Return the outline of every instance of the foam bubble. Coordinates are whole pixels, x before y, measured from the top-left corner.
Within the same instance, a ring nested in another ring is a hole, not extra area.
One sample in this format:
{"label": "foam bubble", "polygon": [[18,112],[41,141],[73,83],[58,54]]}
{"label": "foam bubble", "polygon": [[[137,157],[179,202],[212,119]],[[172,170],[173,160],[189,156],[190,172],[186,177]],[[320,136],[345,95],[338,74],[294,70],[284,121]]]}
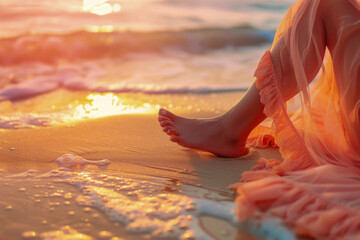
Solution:
{"label": "foam bubble", "polygon": [[114,235],[110,232],[106,231],[100,231],[98,235],[99,238],[102,239],[108,239],[112,237]]}
{"label": "foam bubble", "polygon": [[40,238],[43,240],[92,240],[93,238],[83,233],[81,233],[69,226],[64,226],[59,229],[60,230],[45,232],[40,234]]}
{"label": "foam bubble", "polygon": [[92,165],[96,166],[100,169],[106,169],[110,162],[108,159],[98,160],[89,160],[82,158],[82,157],[71,154],[65,154],[53,161],[58,164],[59,167],[61,167],[69,169],[82,169],[86,166],[88,165]]}
{"label": "foam bubble", "polygon": [[25,231],[27,232],[23,232],[22,237],[26,239],[32,239],[36,238],[38,234],[34,231]]}

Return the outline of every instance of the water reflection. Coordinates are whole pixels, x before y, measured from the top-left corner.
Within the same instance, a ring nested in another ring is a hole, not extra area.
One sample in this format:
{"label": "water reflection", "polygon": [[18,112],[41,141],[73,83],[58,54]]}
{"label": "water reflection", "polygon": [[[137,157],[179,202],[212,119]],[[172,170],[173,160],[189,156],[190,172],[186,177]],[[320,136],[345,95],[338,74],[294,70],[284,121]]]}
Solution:
{"label": "water reflection", "polygon": [[91,25],[86,28],[88,32],[98,33],[102,32],[103,33],[109,33],[114,31],[114,26],[110,25],[105,25],[101,26],[95,25]]}
{"label": "water reflection", "polygon": [[75,119],[94,118],[123,114],[145,114],[152,113],[156,111],[155,107],[151,105],[146,103],[141,106],[137,106],[130,104],[124,104],[122,100],[117,96],[111,93],[105,94],[91,94],[87,96],[87,100],[89,100],[89,103],[79,105],[75,110],[74,117]]}

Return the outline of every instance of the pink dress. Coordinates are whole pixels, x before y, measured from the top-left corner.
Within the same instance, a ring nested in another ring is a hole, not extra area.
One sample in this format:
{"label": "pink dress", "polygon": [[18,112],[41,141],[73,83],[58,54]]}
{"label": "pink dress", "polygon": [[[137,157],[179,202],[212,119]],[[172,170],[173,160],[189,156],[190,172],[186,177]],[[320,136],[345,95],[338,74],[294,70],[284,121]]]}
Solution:
{"label": "pink dress", "polygon": [[[276,70],[277,65],[283,63],[274,61],[270,50],[264,54],[255,73],[256,85],[259,90],[262,102],[265,106],[264,113],[272,119],[272,128],[258,126],[249,136],[248,143],[259,148],[276,143],[284,160],[280,162],[272,159],[260,159],[257,165],[250,171],[243,173],[241,181],[231,186],[239,193],[236,201],[238,218],[242,219],[272,215],[279,217],[298,234],[310,236],[320,239],[360,239],[360,40],[360,0],[341,0],[356,12],[352,15],[339,16],[340,21],[337,21],[336,42],[327,51],[324,57],[317,53],[310,64],[323,63],[322,69],[313,84],[307,84],[312,80],[307,77],[303,57],[305,51],[319,51],[317,31],[313,31],[314,20],[320,5],[321,0],[305,0],[294,3],[278,28],[273,45],[281,38],[285,41],[284,49],[288,50],[300,92],[297,97],[301,98],[301,108],[292,114],[287,109],[287,104],[283,99],[285,89],[281,87],[286,79],[281,78]],[[311,44],[302,43],[313,43],[315,48],[307,49]],[[282,62],[288,59],[280,58]]]}

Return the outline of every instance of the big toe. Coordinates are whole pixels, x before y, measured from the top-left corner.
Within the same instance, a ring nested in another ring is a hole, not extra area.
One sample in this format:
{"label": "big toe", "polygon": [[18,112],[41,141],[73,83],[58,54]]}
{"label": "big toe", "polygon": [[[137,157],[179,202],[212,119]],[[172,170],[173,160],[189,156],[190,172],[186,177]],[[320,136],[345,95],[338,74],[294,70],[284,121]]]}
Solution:
{"label": "big toe", "polygon": [[159,110],[159,116],[163,116],[166,117],[171,120],[174,121],[177,116],[169,111],[166,110],[162,108]]}

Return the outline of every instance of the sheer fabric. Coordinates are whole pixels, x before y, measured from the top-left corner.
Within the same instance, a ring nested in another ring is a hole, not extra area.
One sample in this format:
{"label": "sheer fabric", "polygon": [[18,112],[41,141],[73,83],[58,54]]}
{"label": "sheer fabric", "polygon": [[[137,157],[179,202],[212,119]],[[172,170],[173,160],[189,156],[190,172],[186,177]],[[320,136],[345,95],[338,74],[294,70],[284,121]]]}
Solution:
{"label": "sheer fabric", "polygon": [[[330,43],[316,29],[318,13],[323,0],[302,0],[293,4],[279,26],[274,41],[272,49],[264,54],[255,73],[257,87],[260,93],[261,101],[265,105],[264,113],[272,119],[272,128],[258,126],[249,136],[248,143],[256,147],[261,147],[277,145],[284,160],[280,162],[272,159],[260,159],[257,165],[250,171],[244,173],[240,182],[231,186],[238,191],[237,204],[237,214],[240,219],[258,216],[263,217],[269,213],[280,217],[299,234],[311,236],[320,239],[358,239],[360,235],[360,34],[360,1],[352,0],[341,0],[342,7],[352,9],[353,14],[341,15],[343,9],[338,9],[339,14],[334,38],[337,41]],[[302,105],[293,115],[287,109],[286,99],[293,94],[286,81],[294,81]],[[308,85],[315,78],[307,73],[317,66],[322,68],[313,85]],[[288,79],[282,75],[282,69],[291,66],[294,79]],[[272,56],[273,47],[281,40],[280,56]],[[325,55],[324,51],[325,43],[328,49]]]}

